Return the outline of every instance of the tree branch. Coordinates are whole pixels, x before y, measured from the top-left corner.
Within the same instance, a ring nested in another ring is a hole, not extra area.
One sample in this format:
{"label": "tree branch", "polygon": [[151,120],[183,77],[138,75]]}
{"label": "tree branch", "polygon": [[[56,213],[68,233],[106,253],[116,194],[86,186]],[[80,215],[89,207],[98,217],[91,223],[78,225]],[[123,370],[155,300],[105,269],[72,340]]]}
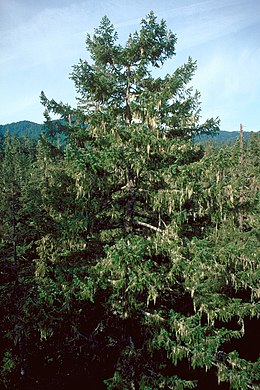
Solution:
{"label": "tree branch", "polygon": [[159,228],[144,222],[140,221],[135,221],[135,224],[142,226],[155,231],[162,233],[163,231],[163,230]]}

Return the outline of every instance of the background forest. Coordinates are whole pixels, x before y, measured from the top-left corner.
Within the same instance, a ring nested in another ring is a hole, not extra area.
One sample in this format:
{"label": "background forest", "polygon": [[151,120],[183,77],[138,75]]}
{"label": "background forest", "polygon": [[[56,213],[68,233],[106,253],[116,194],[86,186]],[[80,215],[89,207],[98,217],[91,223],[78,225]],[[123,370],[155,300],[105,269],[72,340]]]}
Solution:
{"label": "background forest", "polygon": [[[259,314],[259,142],[259,134],[253,132],[246,142],[242,136],[232,145],[218,147],[193,141],[199,134],[216,134],[219,129],[218,117],[200,123],[200,95],[190,85],[197,65],[191,58],[171,74],[155,78],[152,71],[162,67],[165,61],[175,55],[176,36],[151,12],[141,23],[139,31],[131,34],[125,46],[119,45],[117,34],[108,18],[104,17],[92,36],[87,35],[86,47],[91,56],[91,63],[81,59],[70,75],[76,86],[78,102],[77,108],[50,100],[42,92],[41,101],[45,109],[45,130],[39,139],[13,137],[7,132],[1,144],[0,155],[1,174],[0,181],[0,313],[0,389],[7,389],[140,389],[259,389],[260,383],[258,318]],[[60,115],[60,121],[51,121],[51,114]]]}

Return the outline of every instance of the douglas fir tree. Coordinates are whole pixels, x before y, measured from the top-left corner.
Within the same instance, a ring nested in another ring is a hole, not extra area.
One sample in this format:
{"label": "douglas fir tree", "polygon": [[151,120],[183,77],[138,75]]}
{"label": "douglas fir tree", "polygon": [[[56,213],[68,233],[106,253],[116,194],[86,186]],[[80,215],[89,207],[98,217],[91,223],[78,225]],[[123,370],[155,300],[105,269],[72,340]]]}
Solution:
{"label": "douglas fir tree", "polygon": [[[56,350],[49,348],[48,362],[53,360],[57,349],[62,362],[69,357],[73,364],[66,366],[70,376],[77,365],[87,384],[92,374],[104,380],[108,389],[182,389],[195,387],[197,382],[202,389],[201,375],[209,370],[221,381],[229,381],[233,389],[251,389],[257,378],[257,364],[239,358],[236,352],[226,353],[223,346],[226,342],[243,335],[243,317],[256,315],[256,280],[252,278],[244,285],[235,283],[235,272],[255,272],[255,260],[241,260],[238,251],[234,252],[226,245],[227,254],[222,252],[218,240],[227,240],[225,230],[231,223],[223,209],[232,208],[229,189],[225,187],[225,197],[219,187],[224,181],[205,181],[204,175],[210,175],[211,164],[203,154],[202,147],[193,143],[194,135],[204,133],[215,133],[218,129],[218,120],[211,119],[200,125],[199,93],[189,86],[197,66],[189,57],[186,64],[162,78],[153,76],[153,69],[158,68],[175,55],[176,36],[167,28],[165,21],[158,22],[152,11],[141,23],[140,31],[130,35],[125,47],[119,44],[117,34],[108,18],[104,17],[92,37],[87,34],[86,45],[92,59],[91,63],[81,60],[73,69],[71,76],[78,94],[77,108],[50,100],[42,93],[41,97],[49,130],[40,145],[50,152],[41,174],[46,175],[38,192],[43,195],[48,188],[49,195],[38,211],[47,213],[56,228],[45,233],[38,242],[37,275],[39,296],[46,311],[45,319],[41,323],[42,338],[48,343],[57,333]],[[238,290],[243,288],[251,290],[251,295],[245,303],[236,295]],[[51,112],[60,115],[61,121],[50,121]],[[57,146],[57,137],[63,140],[61,146]],[[56,155],[52,159],[50,151]]]}

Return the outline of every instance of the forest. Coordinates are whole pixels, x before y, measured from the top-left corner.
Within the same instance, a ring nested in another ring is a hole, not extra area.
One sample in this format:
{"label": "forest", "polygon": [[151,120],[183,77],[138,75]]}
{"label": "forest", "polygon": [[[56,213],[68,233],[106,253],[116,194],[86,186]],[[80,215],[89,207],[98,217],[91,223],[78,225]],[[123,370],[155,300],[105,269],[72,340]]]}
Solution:
{"label": "forest", "polygon": [[[139,30],[130,35],[124,47],[119,42],[118,34],[109,19],[104,17],[92,35],[87,34],[86,47],[90,60],[81,60],[73,66],[70,78],[74,83],[77,96],[77,107],[50,99],[42,92],[40,98],[44,111],[44,131],[38,139],[17,136],[6,132],[0,144],[0,389],[25,390],[83,389],[132,390],[183,389],[254,390],[260,389],[259,326],[259,161],[260,133],[253,133],[245,140],[242,129],[236,143],[218,145],[193,141],[199,136],[218,134],[220,122],[218,118],[210,118],[201,124],[200,94],[191,85],[197,63],[190,58],[170,74],[155,77],[166,61],[175,56],[176,36],[152,11],[141,21]],[[52,115],[60,116],[60,120],[53,122]]]}

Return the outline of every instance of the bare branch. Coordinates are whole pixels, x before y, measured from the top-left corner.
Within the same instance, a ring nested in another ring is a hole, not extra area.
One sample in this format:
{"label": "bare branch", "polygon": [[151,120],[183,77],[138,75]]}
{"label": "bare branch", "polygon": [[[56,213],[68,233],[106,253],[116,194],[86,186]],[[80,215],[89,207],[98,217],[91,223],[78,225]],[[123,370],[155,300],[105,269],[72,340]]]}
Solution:
{"label": "bare branch", "polygon": [[153,230],[161,233],[163,232],[163,230],[159,228],[144,222],[140,221],[135,221],[136,224],[142,226]]}

